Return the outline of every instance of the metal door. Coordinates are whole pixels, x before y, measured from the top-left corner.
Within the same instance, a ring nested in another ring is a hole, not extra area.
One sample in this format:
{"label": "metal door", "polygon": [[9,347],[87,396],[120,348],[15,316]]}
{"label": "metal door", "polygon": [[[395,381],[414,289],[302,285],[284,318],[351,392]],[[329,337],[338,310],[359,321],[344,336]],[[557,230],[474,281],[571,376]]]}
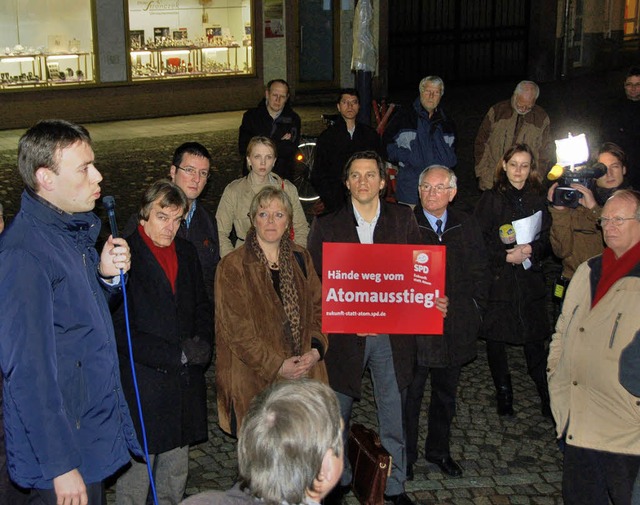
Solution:
{"label": "metal door", "polygon": [[446,82],[459,81],[465,82],[496,79],[517,78],[526,74],[530,0],[391,0],[389,4],[389,82],[391,88],[398,89],[414,86],[424,75],[435,74],[441,76]]}

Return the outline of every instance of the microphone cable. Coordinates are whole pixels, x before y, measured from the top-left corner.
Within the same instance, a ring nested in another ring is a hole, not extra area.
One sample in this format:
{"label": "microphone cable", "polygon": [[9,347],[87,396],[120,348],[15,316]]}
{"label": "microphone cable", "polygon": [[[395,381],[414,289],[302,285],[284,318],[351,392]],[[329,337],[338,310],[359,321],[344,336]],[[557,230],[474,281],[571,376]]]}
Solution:
{"label": "microphone cable", "polygon": [[[150,458],[148,449],[148,445],[140,395],[135,368],[130,326],[127,295],[125,281],[125,272],[120,268],[120,284],[123,296],[124,314],[127,338],[129,358],[136,400],[141,427],[142,440],[144,453],[154,505],[158,505],[158,501]],[[115,200],[113,196],[105,196],[103,199],[103,204],[107,212],[113,239],[118,237],[118,231],[115,216]]]}

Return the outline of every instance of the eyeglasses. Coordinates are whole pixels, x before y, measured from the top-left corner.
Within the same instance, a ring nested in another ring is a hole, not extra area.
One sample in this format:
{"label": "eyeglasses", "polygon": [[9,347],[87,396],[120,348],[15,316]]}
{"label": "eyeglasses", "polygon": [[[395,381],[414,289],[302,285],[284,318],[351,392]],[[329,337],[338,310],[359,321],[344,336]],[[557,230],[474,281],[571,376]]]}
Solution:
{"label": "eyeglasses", "polygon": [[622,225],[624,221],[633,220],[637,220],[637,217],[624,218],[617,216],[609,218],[605,217],[600,217],[596,220],[600,227],[603,227],[608,224],[613,224],[616,228]]}
{"label": "eyeglasses", "polygon": [[435,186],[426,183],[419,185],[419,187],[420,191],[424,192],[428,192],[432,191],[436,193],[436,194],[440,194],[445,193],[443,192],[452,188],[443,184],[439,184]]}
{"label": "eyeglasses", "polygon": [[178,166],[177,168],[185,172],[188,176],[193,177],[195,177],[197,173],[202,179],[209,179],[210,175],[211,175],[209,170],[199,170],[193,167],[187,166],[189,167],[184,167]]}

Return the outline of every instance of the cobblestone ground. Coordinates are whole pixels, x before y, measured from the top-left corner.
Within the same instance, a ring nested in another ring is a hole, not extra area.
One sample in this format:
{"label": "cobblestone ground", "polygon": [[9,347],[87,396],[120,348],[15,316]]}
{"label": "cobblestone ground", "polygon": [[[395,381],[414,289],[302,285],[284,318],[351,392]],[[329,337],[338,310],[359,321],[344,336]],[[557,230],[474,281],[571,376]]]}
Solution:
{"label": "cobblestone ground", "polygon": [[[452,455],[464,468],[464,477],[457,479],[447,478],[434,466],[422,459],[415,466],[416,480],[407,484],[407,490],[418,503],[497,505],[516,504],[561,504],[561,455],[555,445],[552,424],[540,415],[538,398],[533,384],[526,374],[522,348],[510,349],[516,416],[511,419],[499,418],[495,412],[493,389],[483,345],[478,343],[479,358],[463,369],[459,393],[458,410],[452,433]],[[122,223],[135,211],[142,192],[153,180],[167,174],[173,149],[186,140],[198,140],[213,152],[215,168],[204,201],[214,210],[226,184],[238,175],[240,159],[236,152],[237,129],[221,131],[207,131],[194,135],[177,134],[169,136],[130,138],[123,131],[123,140],[95,142],[95,149],[98,165],[104,176],[103,193],[116,196],[118,220]],[[567,132],[592,134],[597,128],[598,117],[605,113],[607,101],[622,93],[620,72],[543,85],[539,102],[550,114],[555,138],[565,137]],[[473,205],[478,196],[473,175],[473,139],[484,114],[490,105],[510,96],[514,83],[448,88],[442,104],[458,125],[459,189],[457,205],[468,207]],[[188,486],[189,495],[207,489],[225,489],[232,485],[236,476],[235,442],[217,428],[213,368],[208,371],[210,441],[192,448]],[[0,199],[9,218],[18,210],[22,185],[15,171],[16,149],[0,151]],[[377,425],[370,384],[367,377],[364,398],[355,408],[354,420],[373,426]],[[318,111],[335,112],[332,104],[325,107],[301,108],[304,133],[317,135],[323,128]],[[425,443],[427,390],[423,407],[421,446]],[[113,487],[109,487],[109,502],[114,503]],[[347,498],[349,505],[357,501],[350,494]],[[557,270],[555,263],[549,262],[549,271]],[[98,214],[105,218],[102,208],[97,208]]]}

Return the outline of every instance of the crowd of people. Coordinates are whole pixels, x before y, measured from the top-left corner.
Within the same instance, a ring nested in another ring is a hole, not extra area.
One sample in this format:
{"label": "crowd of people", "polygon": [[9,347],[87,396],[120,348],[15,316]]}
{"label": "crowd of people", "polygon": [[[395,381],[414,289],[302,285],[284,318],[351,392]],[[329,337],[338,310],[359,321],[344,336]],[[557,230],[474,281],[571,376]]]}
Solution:
{"label": "crowd of people", "polygon": [[[474,143],[480,199],[471,213],[456,206],[456,126],[442,108],[444,81],[429,75],[418,84],[419,97],[392,117],[382,138],[368,125],[355,121],[360,107],[358,90],[343,89],[336,100],[339,119],[319,137],[312,181],[326,206],[309,226],[292,180],[301,121],[288,102],[289,84],[280,79],[269,82],[259,106],[244,113],[238,139],[244,174],[225,188],[215,215],[199,199],[210,177],[212,155],[203,144],[188,141],[176,149],[166,178],[151,183],[120,238],[113,230],[99,253],[95,247],[101,224],[93,210],[101,195],[91,138],[86,128],[63,120],[43,120],[26,131],[18,145],[18,170],[25,184],[20,211],[5,230],[0,206],[0,290],[5,315],[0,322],[3,424],[0,452],[0,502],[52,505],[106,505],[104,480],[115,475],[117,505],[178,504],[185,498],[190,447],[208,438],[205,370],[214,363],[219,427],[238,443],[239,480],[235,488],[187,498],[187,504],[298,503],[340,504],[354,479],[346,448],[353,405],[362,397],[363,372],[370,371],[381,443],[393,458],[383,499],[396,505],[412,505],[404,484],[414,476],[420,430],[427,430],[423,457],[450,478],[462,476],[465,468],[451,455],[450,436],[462,368],[476,358],[478,338],[485,340],[498,416],[513,416],[516,409],[506,346],[523,346],[528,373],[538,390],[541,414],[552,422],[564,454],[563,497],[566,504],[640,504],[640,396],[640,319],[635,312],[640,300],[640,194],[632,188],[639,172],[637,116],[622,115],[602,128],[601,145],[587,167],[599,162],[602,176],[569,186],[576,196],[571,204],[557,200],[558,185],[544,182],[553,161],[550,117],[537,103],[541,91],[533,81],[520,81],[511,98],[489,108]],[[322,330],[322,283],[328,243],[446,245],[445,290],[433,302],[444,323],[443,335],[394,335],[377,331],[326,334]],[[562,263],[562,276],[556,281],[557,323],[548,313],[549,288],[542,264],[553,252]],[[640,68],[632,68],[624,81],[627,101],[640,104]],[[427,427],[419,424],[426,381],[431,383]],[[388,195],[387,161],[398,167],[395,195]]]}

